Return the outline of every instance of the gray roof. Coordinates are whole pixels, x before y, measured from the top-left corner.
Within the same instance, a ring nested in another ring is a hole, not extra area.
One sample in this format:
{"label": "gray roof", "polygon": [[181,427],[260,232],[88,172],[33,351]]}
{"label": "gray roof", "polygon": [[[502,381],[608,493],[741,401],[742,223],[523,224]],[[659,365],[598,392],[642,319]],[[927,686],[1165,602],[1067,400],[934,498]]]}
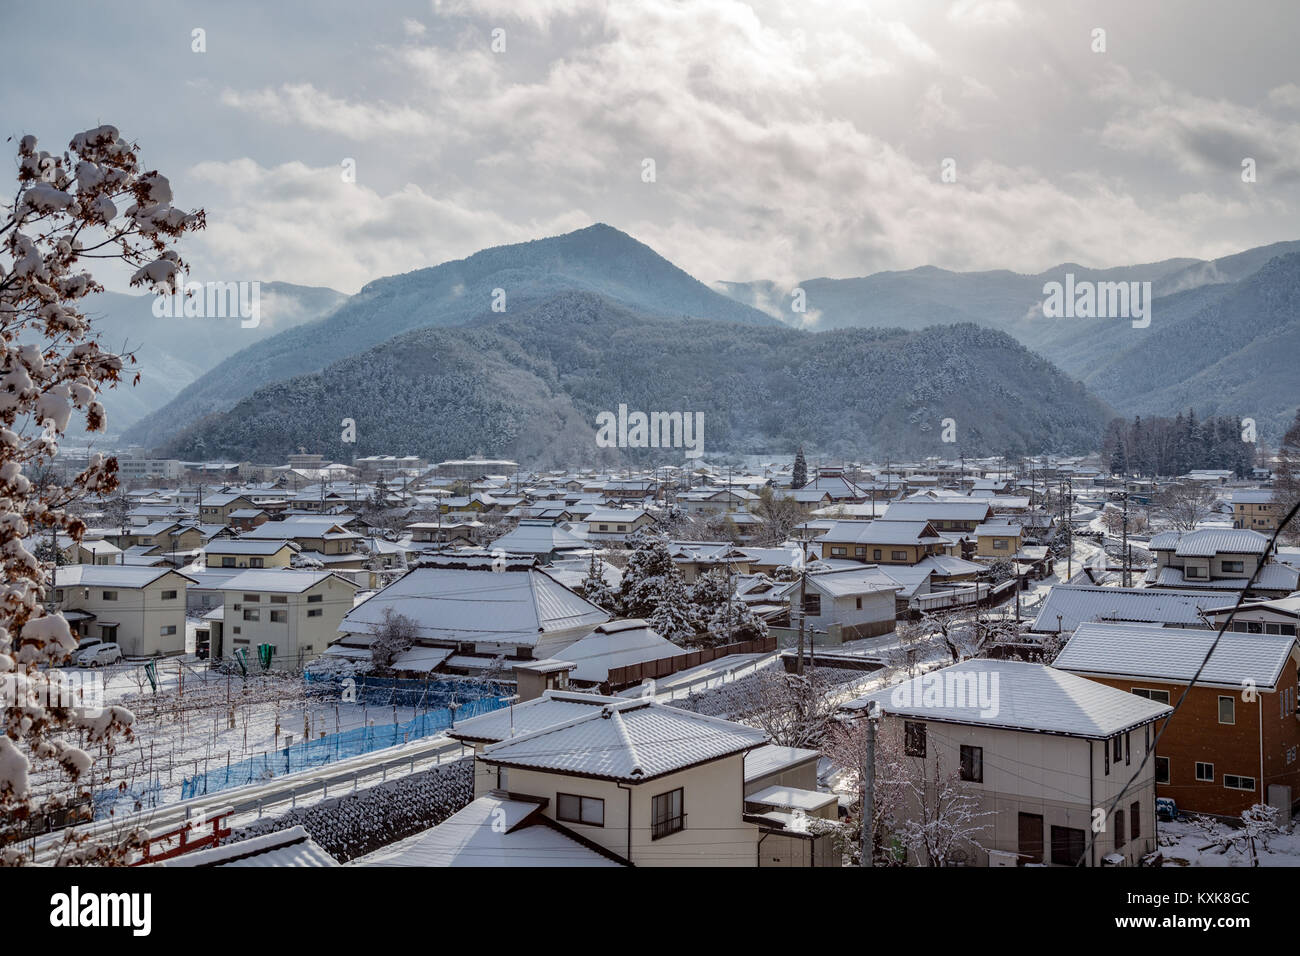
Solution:
{"label": "gray roof", "polygon": [[[845,705],[845,709],[862,710],[875,701],[883,713],[926,720],[1103,740],[1171,713],[1172,708],[1050,666],[1015,661],[976,659],[956,664],[868,694]],[[960,691],[973,683],[984,688],[986,701],[980,701],[968,689],[964,696]]]}
{"label": "gray roof", "polygon": [[819,760],[820,754],[815,750],[771,744],[767,744],[750,751],[745,755],[744,770],[744,778],[747,783],[809,762]]}
{"label": "gray roof", "polygon": [[626,698],[610,697],[602,695],[548,690],[540,697],[458,722],[446,735],[461,740],[494,742],[525,735],[572,720],[606,704],[623,702]]}
{"label": "gray roof", "polygon": [[[1068,584],[1052,587],[1038,612],[1031,630],[1041,632],[1071,631],[1082,623],[1097,620],[1108,620],[1192,626],[1205,626],[1198,612],[1221,604],[1223,597],[1201,591],[1148,588],[1123,588]],[[1062,615],[1058,626],[1057,615]]]}
{"label": "gray roof", "polygon": [[483,762],[638,783],[702,763],[745,752],[768,742],[767,735],[759,730],[726,720],[685,711],[647,699],[634,699],[606,706],[562,724],[527,735],[487,746],[480,756]]}
{"label": "gray roof", "polygon": [[885,520],[916,520],[983,521],[992,510],[987,501],[979,500],[970,501],[958,498],[929,500],[919,499],[911,499],[890,504],[884,515]]}
{"label": "gray roof", "polygon": [[[1186,683],[1191,679],[1215,641],[1217,632],[1212,630],[1174,629],[1128,624],[1088,623],[1080,626],[1053,664],[1056,668],[1081,674],[1163,680],[1173,683]],[[1200,677],[1199,684],[1240,690],[1248,679],[1260,690],[1273,691],[1296,642],[1295,636],[1256,634],[1225,631]]]}
{"label": "gray roof", "polygon": [[1152,537],[1149,543],[1150,550],[1173,550],[1178,556],[1191,557],[1207,557],[1222,553],[1265,554],[1270,539],[1258,532],[1248,529],[1207,528],[1202,530],[1182,533],[1174,531],[1163,532]]}

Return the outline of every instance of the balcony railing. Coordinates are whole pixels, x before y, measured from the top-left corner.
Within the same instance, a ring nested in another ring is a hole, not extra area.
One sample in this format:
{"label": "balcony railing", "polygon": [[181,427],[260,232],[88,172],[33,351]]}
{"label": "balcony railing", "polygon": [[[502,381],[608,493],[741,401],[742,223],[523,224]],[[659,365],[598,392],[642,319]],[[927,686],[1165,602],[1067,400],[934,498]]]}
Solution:
{"label": "balcony railing", "polygon": [[660,821],[655,821],[652,825],[652,839],[656,840],[680,831],[684,829],[685,825],[686,814],[684,812],[677,816],[666,818]]}

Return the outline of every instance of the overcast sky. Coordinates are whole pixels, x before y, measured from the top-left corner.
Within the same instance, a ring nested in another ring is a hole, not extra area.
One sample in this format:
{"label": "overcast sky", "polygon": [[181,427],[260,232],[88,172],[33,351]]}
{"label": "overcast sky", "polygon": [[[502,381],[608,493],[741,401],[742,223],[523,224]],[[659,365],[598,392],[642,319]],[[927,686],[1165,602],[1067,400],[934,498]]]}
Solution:
{"label": "overcast sky", "polygon": [[[161,0],[0,7],[7,66],[0,107],[6,135],[37,134],[44,149],[63,149],[72,133],[107,121],[140,144],[146,163],[170,176],[180,206],[207,208],[209,228],[184,246],[197,278],[281,280],[354,292],[371,279],[465,256],[483,247],[547,236],[603,220],[637,237],[704,281],[855,276],[922,265],[1036,272],[1066,260],[1099,267],[1183,256],[1211,257],[1300,235],[1300,2],[925,0],[469,0],[186,3]],[[1257,163],[1257,182],[1242,182],[1242,160]],[[942,182],[943,159],[955,160],[956,183]],[[207,52],[192,52],[194,29],[203,29]],[[643,182],[644,159],[655,160],[655,182]],[[355,160],[356,182],[343,181],[347,159]],[[1094,52],[1096,28],[1105,30],[1105,52]],[[496,29],[504,31],[505,50],[491,49]]]}

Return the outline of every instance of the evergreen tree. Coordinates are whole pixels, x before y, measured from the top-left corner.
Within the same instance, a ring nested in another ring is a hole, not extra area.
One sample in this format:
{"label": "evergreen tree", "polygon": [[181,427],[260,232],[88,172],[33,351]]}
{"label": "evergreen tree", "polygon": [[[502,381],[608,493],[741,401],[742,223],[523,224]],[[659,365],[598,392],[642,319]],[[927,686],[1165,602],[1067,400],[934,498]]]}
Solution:
{"label": "evergreen tree", "polygon": [[657,597],[657,605],[647,620],[651,627],[664,638],[680,645],[688,645],[694,641],[698,630],[698,620],[695,606],[692,602],[681,574],[672,574],[663,578]]}
{"label": "evergreen tree", "polygon": [[619,596],[604,578],[602,562],[593,551],[586,576],[579,585],[577,592],[590,602],[613,614],[619,611]]}
{"label": "evergreen tree", "polygon": [[673,563],[666,539],[658,535],[646,534],[641,535],[624,571],[619,593],[622,613],[628,617],[649,619],[657,607],[670,579],[681,578],[681,573]]}
{"label": "evergreen tree", "polygon": [[807,485],[807,467],[802,446],[799,446],[794,461],[792,479],[792,488],[797,490]]}

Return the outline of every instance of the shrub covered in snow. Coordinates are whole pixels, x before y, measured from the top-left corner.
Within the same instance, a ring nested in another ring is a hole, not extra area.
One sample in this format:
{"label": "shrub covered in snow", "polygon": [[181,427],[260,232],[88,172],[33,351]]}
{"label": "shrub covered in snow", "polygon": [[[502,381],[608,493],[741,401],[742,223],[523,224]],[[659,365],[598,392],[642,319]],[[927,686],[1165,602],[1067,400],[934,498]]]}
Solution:
{"label": "shrub covered in snow", "polygon": [[265,818],[235,832],[231,839],[238,841],[300,825],[304,826],[314,841],[342,863],[434,826],[470,803],[473,798],[473,759],[465,758],[335,798],[273,818]]}

